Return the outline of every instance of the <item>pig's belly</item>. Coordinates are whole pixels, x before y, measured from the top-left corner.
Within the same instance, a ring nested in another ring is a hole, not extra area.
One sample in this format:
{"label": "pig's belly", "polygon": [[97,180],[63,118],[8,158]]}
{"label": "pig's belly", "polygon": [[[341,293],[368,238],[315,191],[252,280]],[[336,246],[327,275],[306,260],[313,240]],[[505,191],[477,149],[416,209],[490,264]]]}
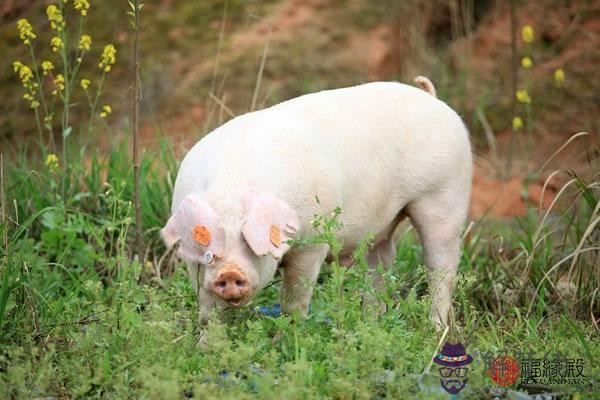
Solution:
{"label": "pig's belly", "polygon": [[[387,240],[391,240],[395,231],[398,226],[408,215],[401,209],[392,219],[382,226],[381,224],[368,224],[371,230],[364,229],[359,231],[353,230],[343,229],[338,236],[339,239],[343,240],[343,247],[339,255],[340,263],[345,266],[351,266],[354,261],[352,258],[353,253],[360,242],[367,234],[372,233],[374,236],[372,243],[372,247],[378,246],[378,244]],[[333,255],[329,254],[327,258],[327,262],[333,262]]]}
{"label": "pig's belly", "polygon": [[359,243],[369,235],[373,235],[373,246],[383,241],[390,239],[396,227],[405,216],[403,209],[406,203],[392,203],[388,205],[386,212],[382,213],[377,210],[372,210],[371,215],[365,215],[363,220],[358,220],[355,219],[350,222],[341,218],[343,226],[338,233],[338,238],[343,241],[344,246],[341,254],[344,256],[350,256]]}

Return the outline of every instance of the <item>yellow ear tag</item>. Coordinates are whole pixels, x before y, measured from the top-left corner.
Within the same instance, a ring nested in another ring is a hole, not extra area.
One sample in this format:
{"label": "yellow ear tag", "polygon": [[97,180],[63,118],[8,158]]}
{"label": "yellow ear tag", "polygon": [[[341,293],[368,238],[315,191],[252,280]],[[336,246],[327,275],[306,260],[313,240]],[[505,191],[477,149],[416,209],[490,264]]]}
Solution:
{"label": "yellow ear tag", "polygon": [[269,237],[270,241],[275,247],[279,247],[280,246],[282,241],[281,238],[281,233],[279,228],[275,225],[271,225],[269,231]]}
{"label": "yellow ear tag", "polygon": [[203,246],[207,246],[210,244],[211,238],[211,234],[207,227],[206,227],[202,225],[196,225],[194,228],[193,234],[192,236],[193,240]]}

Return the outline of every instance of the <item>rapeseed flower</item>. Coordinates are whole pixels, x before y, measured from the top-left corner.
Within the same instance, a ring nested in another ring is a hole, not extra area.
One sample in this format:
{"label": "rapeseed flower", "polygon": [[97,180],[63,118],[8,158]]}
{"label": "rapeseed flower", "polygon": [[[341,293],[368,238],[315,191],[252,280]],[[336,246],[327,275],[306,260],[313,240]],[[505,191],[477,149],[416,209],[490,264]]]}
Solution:
{"label": "rapeseed flower", "polygon": [[52,38],[50,44],[51,44],[52,50],[53,52],[57,52],[59,48],[62,48],[63,46],[63,42],[61,38],[57,36],[56,36]]}
{"label": "rapeseed flower", "polygon": [[41,63],[41,66],[43,75],[46,75],[55,68],[52,62],[47,60],[46,60]]}
{"label": "rapeseed flower", "polygon": [[564,85],[565,79],[565,74],[563,69],[562,68],[558,68],[558,69],[554,71],[554,80],[557,87],[561,87]]}
{"label": "rapeseed flower", "polygon": [[512,120],[512,127],[514,131],[518,131],[521,130],[524,124],[522,118],[519,116],[515,116]]}
{"label": "rapeseed flower", "polygon": [[535,35],[533,27],[530,25],[525,25],[522,29],[522,38],[525,43],[532,43],[534,40]]}
{"label": "rapeseed flower", "polygon": [[61,31],[65,25],[65,21],[61,11],[56,5],[52,4],[47,6],[46,11],[48,19],[51,23],[51,27],[56,30]]}
{"label": "rapeseed flower", "polygon": [[515,95],[517,100],[522,103],[526,104],[530,104],[531,103],[531,99],[527,91],[528,90],[521,89],[523,90],[518,90]]}
{"label": "rapeseed flower", "polygon": [[59,163],[58,156],[57,158],[56,154],[50,153],[52,154],[48,154],[45,161],[45,165],[52,171],[58,169]]}
{"label": "rapeseed flower", "polygon": [[53,90],[52,93],[54,95],[58,94],[58,91],[60,91],[64,90],[65,86],[64,87],[65,80],[63,75],[62,74],[58,74],[53,81],[53,82],[57,88],[58,89]]}
{"label": "rapeseed flower", "polygon": [[75,9],[80,11],[82,16],[87,16],[87,13],[90,7],[89,1],[87,0],[74,0],[74,7]]}
{"label": "rapeseed flower", "polygon": [[17,22],[17,28],[19,32],[19,36],[22,41],[23,39],[24,44],[28,45],[31,43],[30,39],[35,39],[36,37],[35,33],[33,32],[33,28],[31,24],[30,24],[28,20],[23,18],[24,19],[19,19]]}
{"label": "rapeseed flower", "polygon": [[80,84],[83,90],[87,90],[91,82],[89,79],[84,79],[86,78],[82,79],[81,78]]}
{"label": "rapeseed flower", "polygon": [[30,67],[24,64],[19,61],[15,61],[14,63],[13,61],[13,68],[14,72],[18,74],[21,81],[24,87],[27,87],[33,77],[33,73]]}
{"label": "rapeseed flower", "polygon": [[106,118],[108,115],[112,113],[112,109],[110,105],[104,105],[102,108],[103,111],[100,113],[100,117],[102,118]]}
{"label": "rapeseed flower", "polygon": [[90,36],[86,34],[85,34],[80,37],[78,48],[81,50],[87,51],[90,50],[91,44],[92,44],[92,40]]}
{"label": "rapeseed flower", "polygon": [[110,72],[112,66],[116,61],[116,55],[117,51],[113,44],[109,44],[104,47],[103,52],[101,56],[101,60],[98,66],[102,70],[107,73]]}

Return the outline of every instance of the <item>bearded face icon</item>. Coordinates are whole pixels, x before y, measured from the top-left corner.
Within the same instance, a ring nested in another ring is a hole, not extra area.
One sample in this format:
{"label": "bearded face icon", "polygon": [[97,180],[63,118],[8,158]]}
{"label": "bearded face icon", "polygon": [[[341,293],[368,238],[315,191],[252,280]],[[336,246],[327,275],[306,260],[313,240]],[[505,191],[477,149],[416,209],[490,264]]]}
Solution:
{"label": "bearded face icon", "polygon": [[472,357],[466,353],[464,346],[460,343],[453,344],[445,343],[440,354],[434,357],[433,361],[439,365],[440,381],[443,388],[449,393],[454,395],[460,392],[465,386],[467,382],[467,377],[468,370],[467,366],[473,361]]}

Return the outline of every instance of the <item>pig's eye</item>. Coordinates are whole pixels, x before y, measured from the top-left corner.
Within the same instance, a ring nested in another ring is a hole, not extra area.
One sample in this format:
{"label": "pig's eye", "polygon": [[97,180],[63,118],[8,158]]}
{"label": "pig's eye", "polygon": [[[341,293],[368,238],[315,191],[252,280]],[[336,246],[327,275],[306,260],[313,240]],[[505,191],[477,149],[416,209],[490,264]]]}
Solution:
{"label": "pig's eye", "polygon": [[206,251],[204,255],[204,261],[207,265],[213,262],[214,258],[214,256],[212,252],[208,251]]}

